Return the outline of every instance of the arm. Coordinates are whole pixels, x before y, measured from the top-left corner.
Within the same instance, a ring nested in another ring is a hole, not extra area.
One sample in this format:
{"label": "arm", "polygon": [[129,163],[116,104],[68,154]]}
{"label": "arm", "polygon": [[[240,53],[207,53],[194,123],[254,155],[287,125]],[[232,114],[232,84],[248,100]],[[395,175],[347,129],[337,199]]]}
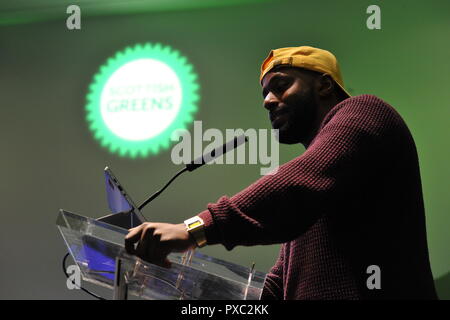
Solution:
{"label": "arm", "polygon": [[345,203],[346,193],[353,189],[357,190],[362,172],[367,171],[368,164],[375,161],[378,137],[384,134],[385,122],[380,121],[386,114],[386,109],[371,106],[345,105],[327,117],[322,128],[307,150],[300,156],[281,166],[275,174],[263,177],[247,188],[230,198],[226,196],[221,197],[217,203],[207,205],[208,209],[198,215],[205,221],[205,231],[208,244],[222,243],[229,250],[238,245],[251,245],[281,243],[294,239],[306,231],[324,213],[334,211],[337,205]]}

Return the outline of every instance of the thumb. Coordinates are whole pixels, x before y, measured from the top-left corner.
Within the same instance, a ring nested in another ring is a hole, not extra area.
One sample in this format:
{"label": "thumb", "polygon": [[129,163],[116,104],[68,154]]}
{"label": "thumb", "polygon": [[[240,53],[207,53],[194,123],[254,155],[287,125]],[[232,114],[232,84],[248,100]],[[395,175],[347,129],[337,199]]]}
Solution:
{"label": "thumb", "polygon": [[165,268],[171,268],[172,264],[167,258],[163,261],[163,262],[162,266]]}

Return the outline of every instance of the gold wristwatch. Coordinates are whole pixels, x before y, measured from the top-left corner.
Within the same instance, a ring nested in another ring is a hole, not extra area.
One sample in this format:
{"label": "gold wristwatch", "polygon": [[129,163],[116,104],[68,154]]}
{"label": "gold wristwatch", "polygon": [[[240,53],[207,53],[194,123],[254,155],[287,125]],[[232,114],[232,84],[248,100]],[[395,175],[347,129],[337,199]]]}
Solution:
{"label": "gold wristwatch", "polygon": [[198,248],[204,247],[207,243],[204,228],[204,224],[203,220],[199,217],[195,216],[191,218],[184,221],[184,223],[186,226],[187,230],[192,237],[193,237],[197,244]]}

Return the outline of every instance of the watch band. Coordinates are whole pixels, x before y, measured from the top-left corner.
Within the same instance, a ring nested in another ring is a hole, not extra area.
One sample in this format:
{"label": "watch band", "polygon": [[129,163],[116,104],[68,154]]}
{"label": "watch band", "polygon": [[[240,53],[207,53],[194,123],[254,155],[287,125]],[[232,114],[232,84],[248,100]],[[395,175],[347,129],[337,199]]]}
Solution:
{"label": "watch band", "polygon": [[193,237],[197,244],[198,248],[204,247],[207,243],[207,242],[204,229],[204,224],[203,220],[199,217],[195,216],[191,218],[184,221],[185,224],[188,232]]}

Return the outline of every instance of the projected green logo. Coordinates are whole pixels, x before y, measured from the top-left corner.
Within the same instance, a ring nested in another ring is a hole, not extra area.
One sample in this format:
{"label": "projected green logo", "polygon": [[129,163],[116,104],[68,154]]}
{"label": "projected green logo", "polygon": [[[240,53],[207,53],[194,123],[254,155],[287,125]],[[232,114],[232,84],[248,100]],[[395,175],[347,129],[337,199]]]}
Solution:
{"label": "projected green logo", "polygon": [[102,146],[119,155],[133,158],[138,157],[145,157],[151,154],[157,154],[160,150],[168,148],[171,142],[170,138],[173,131],[180,129],[186,129],[187,125],[193,121],[193,115],[197,110],[197,103],[199,99],[197,77],[187,59],[168,46],[147,43],[142,45],[137,45],[118,52],[105,63],[94,77],[87,96],[86,117],[91,131]]}

